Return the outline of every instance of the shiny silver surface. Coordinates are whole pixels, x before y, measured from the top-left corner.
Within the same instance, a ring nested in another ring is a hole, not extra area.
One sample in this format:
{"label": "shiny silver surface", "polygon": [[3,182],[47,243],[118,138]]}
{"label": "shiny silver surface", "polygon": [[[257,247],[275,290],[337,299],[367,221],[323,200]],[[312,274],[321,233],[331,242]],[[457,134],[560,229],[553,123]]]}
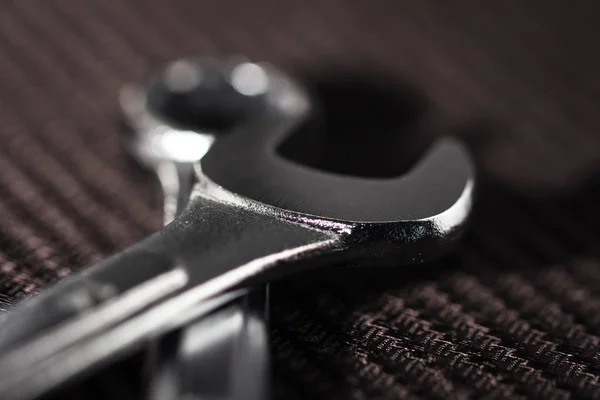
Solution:
{"label": "shiny silver surface", "polygon": [[[187,324],[199,316],[222,306],[220,294],[266,282],[296,271],[334,263],[373,265],[399,265],[422,262],[438,255],[458,239],[470,214],[474,185],[474,167],[466,149],[454,139],[435,143],[417,165],[401,177],[374,180],[322,172],[293,163],[278,154],[277,147],[311,115],[313,104],[297,84],[270,65],[260,64],[267,84],[243,88],[251,94],[264,89],[262,113],[254,111],[244,128],[217,140],[195,168],[197,182],[192,191],[188,207],[161,231],[57,284],[19,307],[0,323],[0,391],[7,400],[29,398],[143,345],[148,340]],[[230,82],[216,88],[216,94],[223,95],[220,107],[228,117],[250,110]],[[72,298],[83,294],[93,299],[85,307],[65,308]],[[107,298],[95,296],[90,287],[108,287],[113,295]],[[154,296],[136,296],[136,292],[157,286]],[[228,65],[217,63],[219,71],[226,70]],[[257,74],[254,67],[243,74]],[[189,309],[195,309],[197,315],[188,316]]]}
{"label": "shiny silver surface", "polygon": [[[244,297],[188,326],[176,337],[169,336],[169,341],[159,340],[150,344],[148,364],[148,398],[161,400],[178,399],[184,396],[199,398],[224,399],[267,399],[269,383],[269,361],[268,330],[265,319],[267,287],[262,287],[263,293],[254,293],[252,299]],[[201,159],[215,142],[215,137],[226,132],[203,130],[200,125],[184,129],[162,117],[160,112],[149,105],[149,88],[131,84],[121,90],[119,100],[127,124],[132,128],[134,136],[130,147],[134,156],[143,164],[152,169],[160,180],[164,198],[164,224],[168,224],[187,206],[192,186],[193,164]],[[186,58],[172,62],[157,72],[149,84],[156,87],[159,80],[166,95],[174,93],[191,95],[203,85],[203,59]],[[264,88],[266,78],[259,67],[249,62],[241,63],[232,61],[237,67],[231,69],[230,79],[236,91],[247,96],[257,96]],[[217,336],[217,342],[210,341]]]}

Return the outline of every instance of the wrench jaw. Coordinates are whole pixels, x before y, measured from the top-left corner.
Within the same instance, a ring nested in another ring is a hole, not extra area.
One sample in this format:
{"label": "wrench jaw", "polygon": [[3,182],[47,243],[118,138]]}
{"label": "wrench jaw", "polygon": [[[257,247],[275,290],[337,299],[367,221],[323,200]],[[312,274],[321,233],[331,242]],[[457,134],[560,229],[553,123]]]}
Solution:
{"label": "wrench jaw", "polygon": [[[341,224],[349,235],[342,235],[349,248],[356,249],[354,256],[377,263],[395,259],[394,263],[419,262],[435,256],[459,237],[470,210],[474,184],[474,167],[466,149],[458,141],[446,139],[436,143],[424,158],[404,176],[385,180],[367,180],[324,173],[284,159],[276,149],[319,110],[303,87],[287,75],[267,63],[254,64],[242,57],[219,59],[207,57],[188,57],[169,63],[149,78],[148,90],[133,85],[125,88],[120,95],[126,120],[139,132],[133,146],[140,159],[155,168],[174,169],[176,165],[165,166],[164,160],[173,160],[177,148],[170,152],[169,140],[187,149],[197,149],[198,155],[185,161],[203,160],[196,163],[194,178],[198,183],[196,192],[206,195],[220,185],[234,195],[223,195],[222,202],[245,197],[281,209],[280,216],[302,223],[320,221],[315,228],[328,228]],[[188,131],[189,127],[200,122],[230,132],[213,143],[214,135]],[[166,188],[173,179],[166,179]]]}
{"label": "wrench jaw", "polygon": [[420,220],[377,223],[361,223],[356,225],[351,234],[345,238],[347,249],[354,249],[348,261],[350,265],[364,267],[393,267],[417,264],[433,260],[450,250],[461,237],[468,225],[468,217],[471,212],[473,193],[473,184],[466,186],[464,193],[455,204],[441,214]]}
{"label": "wrench jaw", "polygon": [[[292,79],[268,64],[260,64],[268,76],[267,107],[263,115],[259,114],[240,131],[234,131],[217,142],[195,168],[203,194],[212,191],[207,182],[237,196],[270,206],[279,217],[325,230],[339,232],[342,243],[344,261],[378,265],[393,265],[423,262],[439,255],[460,237],[471,209],[475,179],[474,166],[467,149],[457,140],[449,138],[438,140],[410,170],[400,176],[382,179],[369,179],[326,172],[291,161],[282,156],[278,150],[298,129],[304,129],[307,122],[313,122],[319,107],[303,89]],[[316,154],[319,148],[309,149]],[[234,153],[238,157],[226,157]]]}
{"label": "wrench jaw", "polygon": [[195,169],[198,181],[192,192],[191,199],[200,203],[207,200],[241,209],[245,209],[262,214],[266,217],[290,222],[331,235],[333,245],[323,249],[319,256],[312,254],[310,262],[316,265],[336,263],[346,263],[353,266],[392,266],[416,264],[436,258],[448,250],[461,236],[467,226],[473,202],[474,180],[473,175],[466,180],[462,191],[458,197],[430,217],[391,221],[365,221],[347,220],[319,215],[296,212],[253,200],[230,191],[216,183],[204,173],[200,164],[196,164]]}

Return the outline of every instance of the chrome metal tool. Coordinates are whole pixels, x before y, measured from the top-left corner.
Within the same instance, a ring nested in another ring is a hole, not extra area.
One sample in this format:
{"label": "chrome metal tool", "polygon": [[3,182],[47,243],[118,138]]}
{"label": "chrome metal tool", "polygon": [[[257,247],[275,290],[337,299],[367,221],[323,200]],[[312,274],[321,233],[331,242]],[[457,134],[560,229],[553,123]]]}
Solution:
{"label": "chrome metal tool", "polygon": [[[266,399],[269,391],[269,360],[268,331],[266,322],[268,285],[255,292],[244,296],[182,329],[179,333],[150,344],[148,365],[149,373],[148,398],[160,400],[179,399],[185,397],[219,399]],[[187,207],[194,178],[193,162],[198,162],[207,152],[217,136],[226,134],[231,127],[220,127],[210,123],[209,118],[215,117],[207,107],[196,104],[198,100],[214,98],[213,85],[220,79],[227,79],[217,67],[217,62],[210,58],[190,58],[174,60],[151,75],[149,80],[141,85],[129,84],[123,87],[120,94],[120,103],[126,123],[134,131],[130,149],[138,160],[155,172],[160,181],[164,197],[164,224],[168,224]],[[251,85],[255,81],[252,75],[240,77],[236,75],[253,64],[232,58],[225,69],[231,79],[237,79],[238,84]],[[255,91],[248,96],[262,96],[263,92]],[[180,115],[171,115],[174,108]],[[252,99],[257,106],[262,104]]]}
{"label": "chrome metal tool", "polygon": [[[237,77],[254,77],[250,79],[235,79],[227,64],[218,60],[216,69],[229,78],[217,81],[213,98],[202,100],[219,116],[214,123],[234,127],[229,134],[218,138],[195,168],[196,182],[185,210],[162,230],[119,253],[85,268],[18,306],[0,322],[0,391],[4,399],[28,399],[141,346],[149,340],[173,331],[220,307],[252,287],[291,273],[332,264],[398,266],[421,262],[439,255],[458,238],[470,214],[474,184],[474,167],[466,148],[455,139],[442,139],[435,143],[406,174],[391,178],[367,178],[330,173],[289,160],[279,153],[280,146],[293,135],[309,134],[305,125],[315,113],[313,101],[296,82],[269,64],[244,64]],[[252,100],[264,104],[258,113]],[[258,91],[265,94],[256,98],[249,96]]]}

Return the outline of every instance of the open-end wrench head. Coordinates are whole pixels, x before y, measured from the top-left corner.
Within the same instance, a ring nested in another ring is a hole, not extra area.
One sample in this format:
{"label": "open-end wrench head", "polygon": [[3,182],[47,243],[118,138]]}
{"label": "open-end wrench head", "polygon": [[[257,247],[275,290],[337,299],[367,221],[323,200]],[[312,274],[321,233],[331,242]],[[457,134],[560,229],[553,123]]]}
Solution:
{"label": "open-end wrench head", "polygon": [[[297,82],[268,64],[256,64],[243,59],[187,58],[171,62],[152,76],[145,89],[130,87],[123,92],[121,98],[126,117],[137,132],[134,149],[139,158],[150,164],[164,160],[188,162],[196,161],[199,180],[209,180],[235,194],[297,215],[298,221],[306,217],[345,223],[354,227],[352,238],[364,244],[377,237],[384,247],[400,243],[401,252],[414,253],[405,248],[415,242],[433,243],[420,253],[434,256],[440,244],[451,242],[461,230],[470,211],[474,180],[474,167],[468,152],[458,140],[448,138],[437,141],[411,169],[401,176],[382,178],[366,178],[325,172],[284,158],[279,149],[286,140],[300,130],[311,130],[319,108]],[[318,158],[318,137],[313,152]],[[374,254],[381,254],[388,253],[377,250]],[[357,159],[357,163],[369,161]]]}
{"label": "open-end wrench head", "polygon": [[475,175],[474,166],[467,150],[458,140],[449,138],[438,140],[409,171],[400,176],[388,178],[367,178],[326,172],[294,162],[282,156],[278,150],[286,140],[309,121],[317,108],[299,84],[269,65],[259,65],[266,77],[265,94],[261,100],[266,103],[263,113],[259,113],[226,136],[219,139],[198,165],[199,181],[207,179],[236,194],[284,211],[291,218],[301,221],[326,221],[341,223],[349,228],[347,237],[351,247],[373,260],[384,259],[400,261],[389,252],[394,251],[408,260],[420,261],[435,255],[461,232],[471,209]]}

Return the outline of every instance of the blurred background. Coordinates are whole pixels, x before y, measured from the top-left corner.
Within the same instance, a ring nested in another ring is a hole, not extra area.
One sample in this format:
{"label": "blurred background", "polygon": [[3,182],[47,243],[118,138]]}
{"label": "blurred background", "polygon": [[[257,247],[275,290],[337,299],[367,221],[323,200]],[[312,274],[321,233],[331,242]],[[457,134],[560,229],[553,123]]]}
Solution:
{"label": "blurred background", "polygon": [[[5,310],[16,300],[161,227],[162,202],[158,181],[131,158],[124,146],[116,93],[125,82],[138,81],[154,67],[179,56],[243,54],[253,60],[273,62],[305,82],[326,111],[326,127],[335,134],[330,151],[351,152],[356,162],[323,164],[324,169],[369,176],[389,176],[405,169],[437,136],[460,136],[474,154],[481,175],[476,214],[467,236],[450,255],[426,267],[383,272],[332,268],[295,277],[273,284],[271,335],[274,379],[272,392],[275,399],[342,398],[365,399],[537,398],[544,399],[600,398],[600,211],[600,55],[598,51],[600,3],[593,1],[375,1],[325,0],[315,1],[5,0],[0,6],[0,299]],[[140,389],[134,373],[116,376],[108,371],[60,394],[64,398],[137,398]]]}

